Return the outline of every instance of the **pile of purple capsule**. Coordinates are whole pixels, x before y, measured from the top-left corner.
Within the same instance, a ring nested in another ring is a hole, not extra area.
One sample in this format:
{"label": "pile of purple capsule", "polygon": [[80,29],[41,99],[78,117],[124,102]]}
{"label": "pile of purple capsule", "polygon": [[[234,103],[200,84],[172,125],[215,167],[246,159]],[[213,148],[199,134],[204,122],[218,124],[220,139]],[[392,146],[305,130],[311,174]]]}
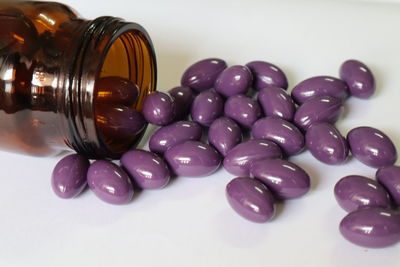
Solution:
{"label": "pile of purple capsule", "polygon": [[307,79],[294,86],[290,95],[287,91],[288,82],[284,72],[278,67],[265,61],[253,61],[243,66],[239,65],[228,67],[225,61],[217,58],[200,60],[189,67],[182,76],[181,86],[171,89],[168,93],[152,92],[144,101],[142,113],[147,122],[160,127],[150,136],[149,151],[134,149],[127,152],[120,159],[120,166],[105,160],[98,160],[90,164],[88,159],[76,154],[67,156],[58,163],[53,171],[52,186],[56,194],[63,198],[71,198],[81,193],[86,185],[103,201],[113,204],[126,204],[132,200],[135,187],[142,189],[160,189],[167,185],[171,176],[202,177],[212,174],[222,165],[227,171],[235,176],[226,186],[226,196],[230,205],[239,215],[253,222],[267,222],[274,216],[276,202],[301,197],[310,190],[310,177],[301,167],[289,161],[289,157],[300,153],[307,148],[315,158],[324,163],[332,165],[342,164],[347,161],[350,153],[364,164],[378,169],[375,180],[355,175],[344,177],[335,186],[334,193],[339,205],[350,213],[340,223],[340,231],[345,238],[356,244],[367,247],[384,247],[400,242],[400,216],[396,209],[400,204],[400,167],[392,165],[397,161],[396,147],[386,134],[371,127],[358,127],[351,130],[345,138],[334,125],[344,110],[343,102],[350,96],[366,99],[372,96],[375,90],[375,81],[372,73],[366,65],[356,60],[348,60],[340,66],[340,79],[329,76],[318,76]]}

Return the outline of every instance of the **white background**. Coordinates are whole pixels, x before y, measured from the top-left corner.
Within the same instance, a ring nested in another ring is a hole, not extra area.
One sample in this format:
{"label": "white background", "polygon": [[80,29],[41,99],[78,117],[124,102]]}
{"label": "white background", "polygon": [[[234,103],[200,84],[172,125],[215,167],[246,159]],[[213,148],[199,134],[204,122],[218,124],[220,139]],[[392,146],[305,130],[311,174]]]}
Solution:
{"label": "white background", "polygon": [[[277,215],[273,221],[263,224],[254,224],[243,219],[234,213],[228,205],[224,195],[225,185],[233,177],[222,169],[210,177],[195,179],[179,177],[163,190],[141,192],[130,205],[114,206],[101,202],[88,190],[74,200],[59,200],[50,189],[50,174],[59,157],[49,158],[37,158],[2,152],[0,156],[1,175],[0,200],[0,267],[21,266],[139,266],[194,266],[297,266],[311,267],[350,266],[400,266],[399,245],[383,249],[367,249],[350,244],[338,233],[338,225],[345,212],[339,208],[334,199],[333,188],[336,181],[345,175],[358,174],[373,177],[376,170],[365,166],[353,159],[341,166],[328,166],[318,162],[307,152],[291,159],[309,171],[312,179],[312,189],[305,197],[278,205]],[[377,78],[377,92],[371,100],[348,99],[345,114],[337,125],[344,135],[353,127],[364,125],[374,126],[386,132],[400,149],[399,98],[400,94],[400,4],[381,1],[370,2],[354,1],[245,1],[223,0],[181,1],[129,0],[96,1],[64,0],[86,18],[93,18],[103,15],[119,16],[142,24],[149,32],[153,39],[159,62],[159,90],[166,90],[178,85],[182,72],[190,63],[206,57],[222,57],[232,64],[242,64],[255,59],[270,61],[282,67],[287,74],[291,87],[302,80],[315,75],[337,75],[340,64],[348,58],[360,59],[370,66]]]}

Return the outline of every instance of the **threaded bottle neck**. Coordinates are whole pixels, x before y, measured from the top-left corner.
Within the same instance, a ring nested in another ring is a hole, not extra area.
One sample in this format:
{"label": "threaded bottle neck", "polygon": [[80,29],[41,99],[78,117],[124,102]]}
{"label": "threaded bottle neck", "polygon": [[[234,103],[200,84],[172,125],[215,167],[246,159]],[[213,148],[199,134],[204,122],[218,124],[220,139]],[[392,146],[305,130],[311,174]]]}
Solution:
{"label": "threaded bottle neck", "polygon": [[124,50],[112,56],[125,57],[129,64],[119,70],[114,70],[116,75],[125,76],[140,87],[140,95],[135,107],[140,111],[143,98],[149,93],[155,90],[156,84],[156,63],[154,51],[149,37],[144,29],[138,24],[125,22],[119,18],[111,17],[99,17],[80,26],[81,36],[80,43],[71,64],[64,93],[64,98],[66,135],[66,143],[76,151],[91,158],[117,158],[123,153],[138,142],[140,136],[127,140],[117,140],[107,141],[101,137],[96,126],[95,109],[95,83],[97,79],[107,72],[104,67],[108,53],[116,41],[123,43]]}

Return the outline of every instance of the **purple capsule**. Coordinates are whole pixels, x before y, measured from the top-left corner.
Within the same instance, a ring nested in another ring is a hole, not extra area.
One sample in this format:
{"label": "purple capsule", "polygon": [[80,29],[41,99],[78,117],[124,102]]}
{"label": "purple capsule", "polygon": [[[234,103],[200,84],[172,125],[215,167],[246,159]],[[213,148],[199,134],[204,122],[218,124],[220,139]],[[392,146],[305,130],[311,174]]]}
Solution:
{"label": "purple capsule", "polygon": [[191,88],[182,86],[180,86],[172,89],[168,92],[174,102],[175,112],[175,120],[182,120],[186,119],[190,112],[192,103],[193,103],[194,98],[194,94]]}
{"label": "purple capsule", "polygon": [[221,117],[213,122],[210,127],[208,133],[208,137],[209,143],[215,147],[221,154],[221,155],[226,156],[227,152],[241,142],[243,138],[242,132],[239,126],[232,119],[225,117]]}
{"label": "purple capsule", "polygon": [[87,182],[86,178],[88,169],[90,165],[89,160],[83,156],[78,154],[73,154],[65,157],[60,160],[56,165],[52,173],[52,177],[51,182],[52,188],[56,195],[62,198],[72,198],[80,194],[86,186]]}
{"label": "purple capsule", "polygon": [[158,156],[154,153],[138,149],[134,149],[123,154],[121,159],[121,163],[130,176],[139,187],[143,189],[159,189],[164,187],[168,184],[170,177],[169,169],[166,163]]}
{"label": "purple capsule", "polygon": [[97,94],[96,95],[96,101],[101,102],[107,104],[113,103],[114,104],[119,104],[129,106],[133,105],[136,101],[138,97],[139,93],[139,89],[137,85],[131,82],[130,80],[119,77],[112,76],[110,77],[106,77],[98,79],[96,83]]}
{"label": "purple capsule", "polygon": [[270,117],[266,117],[256,121],[253,125],[252,130],[252,136],[257,139],[264,139],[272,141],[280,146],[280,147],[287,156],[294,155],[299,153],[303,150],[305,143],[304,136],[300,130],[296,126],[289,122],[279,118]]}
{"label": "purple capsule", "polygon": [[332,96],[339,99],[344,100],[349,96],[349,90],[347,84],[343,81],[334,77],[328,76],[316,76],[305,80],[296,85],[292,90],[291,95],[293,99],[296,103],[301,104],[315,97],[320,96]]}
{"label": "purple capsule", "polygon": [[212,88],[218,76],[227,66],[226,62],[224,60],[216,58],[209,58],[197,62],[190,66],[184,73],[182,77],[181,82],[182,86],[186,86],[191,88],[199,92]]}
{"label": "purple capsule", "polygon": [[100,105],[96,105],[96,125],[101,133],[106,136],[112,138],[129,138],[137,135],[144,130],[147,124],[142,114],[132,108],[126,106],[120,105],[110,105],[102,104]]}
{"label": "purple capsule", "polygon": [[350,148],[352,154],[356,158],[363,163],[371,167],[379,168],[382,167],[392,165],[396,162],[397,158],[397,152],[395,147],[393,143],[388,136],[381,131],[377,129],[370,127],[358,127],[353,129],[348,133],[347,138]]}
{"label": "purple capsule", "polygon": [[166,125],[173,121],[175,117],[175,104],[172,99],[168,94],[161,92],[153,92],[146,96],[143,103],[143,108],[142,112],[145,118],[149,123],[160,126]]}
{"label": "purple capsule", "polygon": [[257,180],[246,177],[237,177],[229,182],[226,188],[226,196],[231,207],[240,215],[248,220],[258,223],[268,222],[275,214],[275,202],[270,192],[266,186]]}
{"label": "purple capsule", "polygon": [[150,138],[149,143],[149,149],[153,152],[157,153],[162,154],[167,150],[172,147],[183,142],[191,140],[200,140],[202,136],[202,129],[200,125],[196,122],[190,121],[180,121],[160,128],[155,131]]}
{"label": "purple capsule", "polygon": [[269,87],[261,88],[258,94],[258,101],[263,109],[265,115],[275,117],[281,118],[288,121],[292,121],[296,110],[294,102],[290,95],[283,89],[278,87],[270,86]]}
{"label": "purple capsule", "polygon": [[370,69],[363,63],[359,61],[355,60],[347,60],[341,65],[340,70],[340,75],[341,79],[347,83],[351,95],[356,97],[365,99],[370,97],[374,94],[375,90],[375,80],[373,75]]}
{"label": "purple capsule", "polygon": [[342,208],[348,212],[350,212],[366,207],[378,207],[389,208],[391,204],[390,198],[388,194],[384,188],[378,183],[374,180],[370,179],[366,177],[355,175],[351,175],[343,178],[336,183],[334,190],[335,197],[338,203]]}
{"label": "purple capsule", "polygon": [[349,146],[346,139],[342,136],[338,129],[337,129],[332,125],[328,123],[314,123],[307,131],[305,137],[307,147],[313,156],[320,161],[330,165],[334,165],[341,164],[345,162],[348,156],[349,152]]}
{"label": "purple capsule", "polygon": [[210,126],[214,120],[218,118],[223,114],[224,102],[223,97],[213,90],[208,90],[202,92],[196,96],[192,105],[191,112],[191,117],[193,121],[195,121],[204,126]]}
{"label": "purple capsule", "polygon": [[282,88],[286,90],[288,87],[288,82],[286,76],[282,70],[277,66],[267,62],[263,61],[253,61],[246,64],[246,65],[251,71],[253,75],[253,86],[256,90],[260,90],[262,88],[270,86],[276,86]]}
{"label": "purple capsule", "polygon": [[358,210],[351,213],[344,217],[340,224],[339,229],[342,235],[349,241],[360,246],[372,248],[381,248],[393,245],[400,241],[400,214],[390,209],[378,208],[366,208],[364,209]]}
{"label": "purple capsule", "polygon": [[332,123],[336,122],[342,113],[344,108],[341,100],[331,96],[318,96],[302,104],[297,110],[294,117],[294,122],[301,130],[306,131],[313,123],[322,122]]}
{"label": "purple capsule", "polygon": [[210,175],[216,171],[219,167],[221,162],[221,157],[215,149],[208,145],[202,143],[198,141],[187,141],[172,147],[165,152],[164,157],[170,166],[172,171],[177,175],[189,177],[200,177]]}
{"label": "purple capsule", "polygon": [[255,139],[251,139],[251,140],[241,143],[236,146],[228,152],[223,162],[224,168],[230,173],[234,175],[241,176],[249,176],[251,164],[259,160],[267,158],[282,158],[282,153],[278,145],[272,142],[267,140]]}
{"label": "purple capsule", "polygon": [[120,205],[129,203],[133,197],[133,187],[128,175],[118,166],[108,161],[102,160],[96,160],[90,167],[88,171],[87,178],[88,184],[90,188],[95,194],[99,198],[107,203]]}
{"label": "purple capsule", "polygon": [[310,188],[310,177],[301,167],[291,162],[279,159],[265,159],[254,162],[251,167],[250,170],[251,175],[266,185],[277,198],[282,199],[290,199],[300,197],[306,194]]}
{"label": "purple capsule", "polygon": [[400,207],[400,166],[387,166],[381,168],[377,170],[376,174],[376,178],[379,183],[387,190],[395,204]]}
{"label": "purple capsule", "polygon": [[225,104],[224,110],[225,116],[233,119],[242,126],[247,128],[251,128],[252,124],[260,117],[261,117],[262,113],[261,109],[257,101],[247,96],[243,95],[236,95],[228,98]]}
{"label": "purple capsule", "polygon": [[248,67],[239,65],[234,66],[230,67],[221,72],[216,81],[214,87],[222,96],[228,97],[239,94],[245,94],[250,87],[253,81],[252,74]]}

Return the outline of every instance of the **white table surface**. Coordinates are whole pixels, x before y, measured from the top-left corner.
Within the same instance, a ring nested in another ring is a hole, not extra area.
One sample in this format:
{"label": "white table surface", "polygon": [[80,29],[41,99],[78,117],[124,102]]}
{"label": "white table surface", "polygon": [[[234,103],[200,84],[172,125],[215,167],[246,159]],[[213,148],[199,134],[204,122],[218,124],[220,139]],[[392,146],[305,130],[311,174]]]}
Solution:
{"label": "white table surface", "polygon": [[[329,166],[316,161],[308,151],[291,159],[309,171],[312,179],[312,189],[305,197],[278,205],[277,215],[273,221],[263,224],[254,224],[243,219],[233,212],[224,197],[225,184],[233,177],[222,169],[210,177],[198,179],[180,177],[163,190],[141,192],[130,205],[113,207],[98,200],[91,191],[86,191],[79,197],[69,201],[58,199],[50,189],[50,174],[59,157],[39,158],[1,152],[0,231],[0,267],[25,266],[96,266],[164,266],[217,266],[280,266],[291,267],[400,266],[399,245],[383,249],[367,249],[350,244],[338,233],[338,225],[345,212],[338,207],[333,195],[333,187],[336,181],[345,175],[358,174],[373,177],[376,171],[352,159],[343,166]],[[346,59],[355,58],[366,62],[374,72],[377,79],[377,92],[371,100],[348,99],[344,116],[336,125],[345,134],[353,127],[364,125],[374,126],[386,132],[400,149],[400,33],[400,4],[378,1],[373,2],[349,1],[215,1],[209,0],[197,1],[127,0],[99,1],[64,0],[85,17],[90,18],[108,14],[118,16],[141,23],[152,36],[158,57],[159,77],[159,90],[166,90],[177,85],[185,68],[194,61],[213,56],[224,58],[231,64],[242,64],[255,59],[266,60],[281,66],[287,74],[291,87],[306,78],[316,75],[337,75],[340,64]]]}

